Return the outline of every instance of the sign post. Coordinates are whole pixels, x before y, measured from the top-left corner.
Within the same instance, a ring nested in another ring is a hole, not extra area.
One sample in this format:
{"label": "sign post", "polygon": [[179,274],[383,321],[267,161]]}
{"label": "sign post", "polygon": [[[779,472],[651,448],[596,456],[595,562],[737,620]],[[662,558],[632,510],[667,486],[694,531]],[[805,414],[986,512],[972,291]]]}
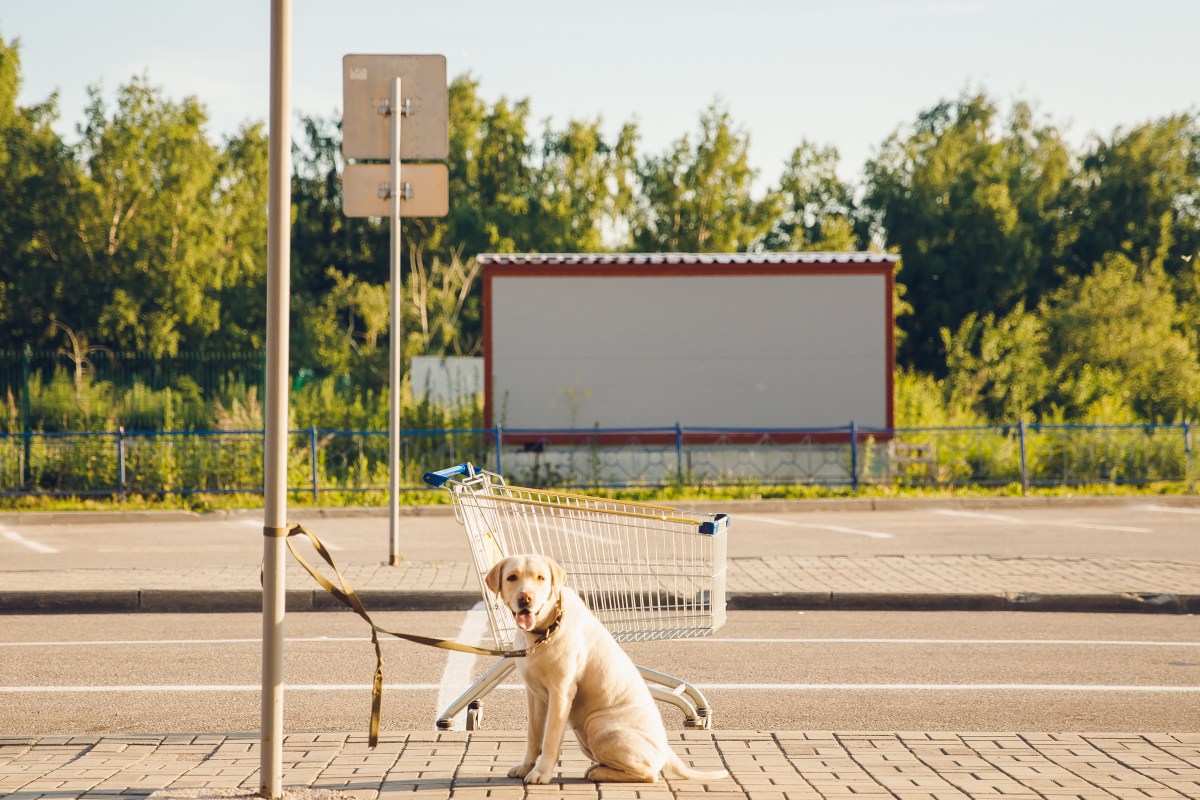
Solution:
{"label": "sign post", "polygon": [[[403,159],[435,161],[448,157],[448,95],[445,56],[435,55],[346,55],[343,60],[344,115],[343,126],[343,155],[347,162],[343,175],[343,211],[350,217],[388,216],[390,221],[390,303],[391,321],[389,341],[389,565],[399,565],[400,392],[403,350],[402,309],[402,216],[444,216],[448,211],[448,172],[444,164],[421,164],[402,169]],[[364,163],[386,159],[386,164]]]}

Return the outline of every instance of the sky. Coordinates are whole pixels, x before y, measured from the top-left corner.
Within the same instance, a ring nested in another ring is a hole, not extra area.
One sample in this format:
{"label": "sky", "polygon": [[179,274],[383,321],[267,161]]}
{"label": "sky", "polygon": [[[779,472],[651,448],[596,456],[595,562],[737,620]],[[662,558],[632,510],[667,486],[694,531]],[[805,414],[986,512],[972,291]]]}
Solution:
{"label": "sky", "polygon": [[[777,180],[791,151],[803,140],[839,149],[843,179],[855,180],[886,137],[933,105],[967,91],[985,91],[1007,108],[1014,99],[1033,103],[1040,117],[1057,125],[1074,145],[1169,114],[1200,109],[1200,2],[1196,0],[764,0],[648,0],[484,2],[477,0],[293,0],[293,113],[340,117],[343,56],[350,53],[445,54],[450,78],[470,72],[485,100],[530,99],[534,132],[572,119],[601,120],[610,136],[630,120],[639,124],[642,153],[660,153],[684,134],[695,135],[702,112],[718,99],[750,138],[750,164],[760,172],[758,186]],[[59,93],[59,132],[74,142],[92,84],[109,100],[132,76],[145,74],[174,101],[193,95],[206,106],[214,141],[268,115],[270,0],[0,0],[0,39],[19,40],[24,86],[17,102],[31,105]]]}

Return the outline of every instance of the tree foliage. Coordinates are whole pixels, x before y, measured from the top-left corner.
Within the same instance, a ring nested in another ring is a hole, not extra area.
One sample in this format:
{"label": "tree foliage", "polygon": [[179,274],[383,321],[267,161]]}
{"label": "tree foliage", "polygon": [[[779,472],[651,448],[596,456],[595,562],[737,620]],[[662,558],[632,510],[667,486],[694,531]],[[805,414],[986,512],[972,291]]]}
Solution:
{"label": "tree foliage", "polygon": [[686,134],[660,156],[650,156],[642,161],[640,169],[640,202],[635,213],[633,244],[635,249],[654,252],[738,252],[752,250],[767,233],[779,212],[781,199],[774,191],[760,199],[754,198],[751,189],[756,173],[748,163],[749,135],[736,128],[728,110],[714,102],[701,117],[699,134],[694,145]]}
{"label": "tree foliage", "polygon": [[176,354],[184,342],[202,341],[221,328],[221,310],[217,293],[232,279],[229,263],[222,252],[222,232],[219,225],[220,153],[204,135],[205,112],[196,98],[170,102],[143,76],[119,88],[115,111],[109,116],[97,87],[92,87],[82,134],[81,154],[85,170],[79,230],[87,251],[88,271],[95,285],[104,288],[95,319],[79,320],[121,349],[138,349],[164,355]]}
{"label": "tree foliage", "polygon": [[765,241],[765,248],[770,251],[856,251],[866,249],[862,227],[862,215],[855,201],[853,187],[838,176],[839,156],[836,148],[820,146],[805,140],[793,151],[780,178],[779,191],[782,212],[776,217]]}
{"label": "tree foliage", "polygon": [[1189,328],[1167,275],[1158,263],[1140,267],[1121,253],[1109,253],[1086,278],[1074,278],[1048,300],[1044,312],[1053,346],[1050,356],[1055,366],[1059,399],[1073,418],[1091,418],[1095,408],[1110,407],[1113,399],[1132,410],[1138,419],[1173,421],[1196,418],[1200,411],[1200,354],[1194,328]]}
{"label": "tree foliage", "polygon": [[10,347],[26,343],[49,344],[55,336],[54,321],[66,319],[86,334],[91,332],[84,314],[89,302],[85,253],[78,231],[77,203],[84,177],[70,150],[51,127],[58,117],[56,96],[28,108],[17,105],[21,76],[18,46],[0,39],[0,193],[4,209],[0,216],[0,346]]}
{"label": "tree foliage", "polygon": [[[856,183],[845,179],[837,149],[801,137],[776,180],[762,184],[749,158],[750,136],[718,100],[698,114],[698,125],[659,152],[642,152],[638,127],[630,122],[609,129],[601,118],[534,123],[529,99],[482,98],[477,77],[454,78],[450,92],[450,212],[446,218],[403,220],[403,354],[477,354],[483,347],[479,252],[890,250],[903,256],[896,283],[899,407],[905,420],[1182,419],[1200,414],[1200,116],[1182,112],[1092,137],[1078,153],[1069,148],[1054,123],[1023,101],[1001,104],[980,90],[935,103],[884,140]],[[59,138],[56,97],[22,107],[19,47],[0,42],[0,350],[31,346],[66,353],[79,387],[88,361],[123,349],[157,353],[256,349],[264,346],[267,141],[262,124],[251,123],[218,142],[209,138],[206,111],[199,98],[170,99],[144,75],[119,86],[111,109],[94,87],[76,144]],[[301,115],[294,148],[292,253],[293,367],[375,396],[386,381],[391,285],[387,220],[347,218],[342,212],[341,128],[337,119]]]}
{"label": "tree foliage", "polygon": [[1111,140],[1096,139],[1081,160],[1076,202],[1080,231],[1068,254],[1073,274],[1084,275],[1111,253],[1119,253],[1138,263],[1158,263],[1172,277],[1186,273],[1192,256],[1200,252],[1200,121],[1196,114],[1179,114],[1114,132]]}
{"label": "tree foliage", "polygon": [[1057,206],[1070,176],[1067,150],[1053,126],[1037,124],[1029,107],[1019,103],[1005,120],[994,101],[981,93],[938,104],[919,116],[912,128],[896,130],[884,143],[878,156],[866,165],[865,203],[885,231],[885,245],[897,248],[904,258],[900,279],[916,312],[904,323],[907,334],[898,359],[925,371],[944,372],[945,356],[938,330],[959,325],[969,314],[1002,314],[1019,302],[1032,305],[1052,283],[1065,232],[1051,224],[1067,215]]}

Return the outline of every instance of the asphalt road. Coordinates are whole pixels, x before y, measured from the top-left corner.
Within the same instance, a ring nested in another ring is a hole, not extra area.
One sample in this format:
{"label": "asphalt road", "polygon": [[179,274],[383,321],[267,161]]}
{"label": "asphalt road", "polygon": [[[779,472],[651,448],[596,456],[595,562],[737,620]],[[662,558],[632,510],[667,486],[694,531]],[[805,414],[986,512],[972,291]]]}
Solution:
{"label": "asphalt road", "polygon": [[[997,613],[740,612],[712,639],[631,644],[626,647],[638,663],[688,679],[709,696],[720,729],[940,731],[1195,731],[1200,705],[1200,622],[1189,616]],[[255,614],[195,615],[0,616],[0,735],[254,731],[258,729],[260,618]],[[362,622],[350,614],[328,612],[288,615],[286,726],[287,731],[366,731],[374,658]],[[384,730],[431,730],[436,714],[493,660],[386,641]],[[487,629],[479,612],[395,613],[380,613],[380,625],[410,632],[469,639]],[[522,729],[525,721],[522,695],[514,680],[485,698],[485,728]],[[683,726],[677,710],[663,706],[669,728]]]}
{"label": "asphalt road", "polygon": [[[1083,506],[1018,509],[999,503],[992,509],[965,511],[953,507],[897,511],[850,511],[782,513],[734,512],[729,539],[729,557],[787,555],[919,555],[930,554],[1012,556],[1115,557],[1193,561],[1200,559],[1200,507],[1170,507],[1149,499],[1120,506]],[[208,566],[255,563],[262,557],[261,512],[248,512],[226,519],[207,517],[175,522],[35,524],[0,523],[0,570],[63,569],[118,567]],[[334,548],[339,564],[385,562],[388,554],[388,520],[374,516],[313,520],[305,524]],[[412,561],[469,561],[465,532],[450,514],[404,517],[401,524],[401,553]]]}

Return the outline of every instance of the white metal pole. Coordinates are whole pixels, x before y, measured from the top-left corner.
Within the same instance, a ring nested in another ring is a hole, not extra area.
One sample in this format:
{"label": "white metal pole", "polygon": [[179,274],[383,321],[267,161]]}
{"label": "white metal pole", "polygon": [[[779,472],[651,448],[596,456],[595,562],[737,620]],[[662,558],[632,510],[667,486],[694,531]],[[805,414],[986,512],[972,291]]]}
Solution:
{"label": "white metal pole", "polygon": [[399,535],[400,426],[402,351],[403,346],[402,315],[401,225],[400,206],[402,197],[400,144],[401,140],[402,94],[400,77],[393,80],[390,102],[391,122],[390,186],[391,190],[390,248],[391,312],[389,383],[390,388],[389,433],[389,564],[396,567],[400,562]]}
{"label": "white metal pole", "polygon": [[291,72],[291,0],[272,0],[271,7],[267,301],[267,364],[265,408],[264,485],[263,630],[260,747],[260,796],[274,800],[282,797],[283,682],[283,653],[285,605],[284,536],[287,513],[287,462],[289,332],[291,160],[290,154]]}

